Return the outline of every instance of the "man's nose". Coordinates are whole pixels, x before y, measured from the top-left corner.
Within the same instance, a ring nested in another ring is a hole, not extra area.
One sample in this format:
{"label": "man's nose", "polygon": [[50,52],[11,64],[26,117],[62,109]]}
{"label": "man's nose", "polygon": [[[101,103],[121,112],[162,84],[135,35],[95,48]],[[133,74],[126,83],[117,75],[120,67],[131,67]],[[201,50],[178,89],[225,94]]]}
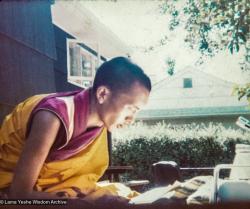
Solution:
{"label": "man's nose", "polygon": [[131,124],[135,121],[135,117],[133,116],[129,116],[125,118],[125,123],[129,125],[130,124]]}

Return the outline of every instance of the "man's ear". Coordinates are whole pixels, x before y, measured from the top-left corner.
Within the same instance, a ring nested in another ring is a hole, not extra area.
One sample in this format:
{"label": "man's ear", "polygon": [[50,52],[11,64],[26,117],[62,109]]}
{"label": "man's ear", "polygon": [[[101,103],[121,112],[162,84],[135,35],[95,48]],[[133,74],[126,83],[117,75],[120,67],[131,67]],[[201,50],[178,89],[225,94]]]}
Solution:
{"label": "man's ear", "polygon": [[99,86],[96,91],[96,96],[98,104],[102,104],[111,96],[111,92],[109,88],[106,86]]}

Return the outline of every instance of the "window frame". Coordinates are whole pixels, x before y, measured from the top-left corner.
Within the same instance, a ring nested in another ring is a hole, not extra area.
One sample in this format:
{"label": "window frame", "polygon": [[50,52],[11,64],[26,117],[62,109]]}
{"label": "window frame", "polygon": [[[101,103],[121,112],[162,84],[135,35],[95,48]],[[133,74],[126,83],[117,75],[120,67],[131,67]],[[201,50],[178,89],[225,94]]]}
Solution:
{"label": "window frame", "polygon": [[[84,47],[85,43],[83,41],[76,39],[67,38],[66,40],[67,60],[67,81],[72,84],[82,88],[87,88],[93,85],[94,77],[97,69],[103,61],[100,58],[99,48],[99,44],[97,43],[96,42],[97,50],[97,55],[96,55],[92,53]],[[81,56],[79,59],[81,63],[80,65],[79,62],[77,67],[78,70],[76,71],[80,72],[80,75],[74,75],[71,73],[75,70],[70,69],[72,68],[71,58],[72,56],[69,50],[75,47],[70,45],[74,45],[74,44],[79,47],[80,47],[79,54]],[[90,68],[91,72],[90,76],[87,76],[83,75],[84,69],[83,67],[82,69],[82,61],[84,56],[85,56],[91,59],[85,59],[91,63],[91,67]],[[90,82],[90,84],[88,85],[83,83]]]}

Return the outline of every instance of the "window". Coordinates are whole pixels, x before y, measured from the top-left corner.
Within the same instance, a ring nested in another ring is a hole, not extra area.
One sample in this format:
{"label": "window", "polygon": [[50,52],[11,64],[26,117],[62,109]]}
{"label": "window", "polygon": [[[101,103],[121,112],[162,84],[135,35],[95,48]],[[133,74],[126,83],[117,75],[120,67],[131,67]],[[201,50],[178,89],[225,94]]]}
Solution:
{"label": "window", "polygon": [[94,77],[97,69],[101,63],[100,57],[98,53],[94,54],[88,50],[84,47],[84,43],[74,39],[67,39],[67,60],[68,82],[83,88],[87,88],[93,84]]}
{"label": "window", "polygon": [[184,78],[183,81],[183,88],[192,88],[192,78]]}

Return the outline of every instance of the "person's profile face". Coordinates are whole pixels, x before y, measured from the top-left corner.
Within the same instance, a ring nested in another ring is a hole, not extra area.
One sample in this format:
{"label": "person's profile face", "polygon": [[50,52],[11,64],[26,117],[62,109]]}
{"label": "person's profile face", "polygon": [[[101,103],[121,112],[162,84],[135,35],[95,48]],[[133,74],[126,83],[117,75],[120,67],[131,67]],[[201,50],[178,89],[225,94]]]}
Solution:
{"label": "person's profile face", "polygon": [[110,132],[111,131],[118,128],[121,128],[134,122],[137,112],[147,103],[149,95],[149,92],[145,87],[138,83],[134,83],[128,92],[127,90],[126,93],[114,94],[107,100],[105,106],[106,106],[106,110],[103,115],[103,122]]}

